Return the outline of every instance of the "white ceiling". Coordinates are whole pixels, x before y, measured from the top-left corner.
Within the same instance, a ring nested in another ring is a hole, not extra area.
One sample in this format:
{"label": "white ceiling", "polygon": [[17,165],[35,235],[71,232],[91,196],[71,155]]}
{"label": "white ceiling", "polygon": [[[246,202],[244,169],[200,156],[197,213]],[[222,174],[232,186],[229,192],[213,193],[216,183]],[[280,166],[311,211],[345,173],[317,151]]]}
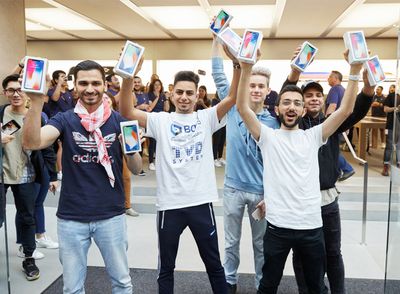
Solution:
{"label": "white ceiling", "polygon": [[[222,0],[25,0],[26,12],[26,20],[40,25],[47,30],[27,30],[28,39],[37,40],[92,40],[135,39],[207,39],[211,37],[208,27],[208,21],[217,10],[224,6],[229,13],[230,6],[233,16],[232,27],[241,35],[246,27],[261,30],[265,38],[334,38],[341,37],[345,31],[363,29],[366,37],[385,38],[397,38],[400,12],[400,0],[241,0],[234,1]],[[263,27],[250,27],[254,20],[259,21],[264,14],[268,19]],[[51,8],[56,9],[47,17],[40,11],[37,16],[38,8]],[[187,29],[184,24],[191,22],[192,29]],[[182,19],[181,27],[177,29],[177,21]],[[182,12],[188,10],[197,12],[190,17],[190,12]],[[155,15],[155,11],[161,11],[162,16]],[[83,22],[80,30],[79,19]],[[78,29],[70,27],[73,23]],[[170,26],[168,21],[175,21]],[[239,24],[235,28],[234,21]],[[254,16],[250,11],[254,11]],[[366,19],[371,21],[366,23]]]}

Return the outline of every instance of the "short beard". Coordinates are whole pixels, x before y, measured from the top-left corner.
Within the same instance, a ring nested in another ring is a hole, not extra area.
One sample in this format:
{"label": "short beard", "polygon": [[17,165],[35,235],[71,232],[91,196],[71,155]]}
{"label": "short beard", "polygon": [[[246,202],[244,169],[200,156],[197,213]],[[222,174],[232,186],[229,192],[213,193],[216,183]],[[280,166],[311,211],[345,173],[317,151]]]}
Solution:
{"label": "short beard", "polygon": [[279,114],[279,119],[280,121],[285,127],[290,129],[295,127],[299,124],[301,117],[297,117],[297,118],[292,124],[288,124],[286,123],[282,114]]}

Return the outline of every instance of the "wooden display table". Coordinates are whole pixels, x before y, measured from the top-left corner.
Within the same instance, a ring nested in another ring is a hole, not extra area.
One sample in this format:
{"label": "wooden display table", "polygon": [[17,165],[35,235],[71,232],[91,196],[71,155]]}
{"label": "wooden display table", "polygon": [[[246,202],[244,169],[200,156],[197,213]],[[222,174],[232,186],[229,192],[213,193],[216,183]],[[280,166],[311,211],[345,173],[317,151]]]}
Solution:
{"label": "wooden display table", "polygon": [[353,126],[355,127],[354,128],[358,129],[358,144],[357,153],[358,157],[359,157],[365,160],[366,159],[367,139],[367,130],[370,129],[385,129],[386,123],[386,118],[383,118],[367,116],[366,117]]}

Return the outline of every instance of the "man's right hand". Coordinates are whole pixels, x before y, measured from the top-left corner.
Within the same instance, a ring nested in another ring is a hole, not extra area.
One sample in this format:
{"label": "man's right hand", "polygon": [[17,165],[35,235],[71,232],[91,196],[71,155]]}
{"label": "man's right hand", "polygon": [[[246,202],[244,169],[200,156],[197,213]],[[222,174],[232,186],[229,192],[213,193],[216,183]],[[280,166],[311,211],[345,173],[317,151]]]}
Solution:
{"label": "man's right hand", "polygon": [[16,138],[12,135],[10,135],[2,133],[1,136],[2,136],[1,141],[2,144],[6,144],[10,142]]}

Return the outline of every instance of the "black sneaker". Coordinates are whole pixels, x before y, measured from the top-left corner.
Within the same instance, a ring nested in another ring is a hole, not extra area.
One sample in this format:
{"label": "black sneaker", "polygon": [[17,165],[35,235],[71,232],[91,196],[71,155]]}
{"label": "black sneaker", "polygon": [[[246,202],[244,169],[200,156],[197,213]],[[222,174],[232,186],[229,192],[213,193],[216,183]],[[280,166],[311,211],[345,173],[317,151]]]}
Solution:
{"label": "black sneaker", "polygon": [[144,170],[140,170],[142,171],[137,175],[140,176],[146,176],[146,172]]}
{"label": "black sneaker", "polygon": [[32,281],[38,279],[40,276],[40,272],[38,268],[35,264],[35,259],[31,257],[30,258],[26,258],[22,263],[23,270],[28,281]]}
{"label": "black sneaker", "polygon": [[346,180],[355,174],[355,172],[353,169],[352,171],[344,173],[338,178],[338,181],[344,181]]}
{"label": "black sneaker", "polygon": [[228,291],[227,293],[230,294],[236,294],[237,290],[237,285],[235,284],[226,283]]}

